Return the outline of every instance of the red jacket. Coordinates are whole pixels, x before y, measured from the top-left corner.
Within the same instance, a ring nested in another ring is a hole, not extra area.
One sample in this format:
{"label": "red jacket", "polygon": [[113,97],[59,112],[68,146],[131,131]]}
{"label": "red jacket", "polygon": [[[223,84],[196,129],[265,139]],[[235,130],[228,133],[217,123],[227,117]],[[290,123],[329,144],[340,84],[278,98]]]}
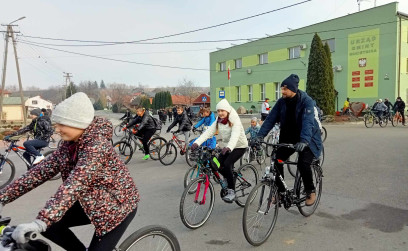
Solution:
{"label": "red jacket", "polygon": [[47,201],[45,206],[39,213],[37,218],[43,221],[49,226],[61,219],[69,208],[78,200],[94,227],[97,236],[103,236],[122,222],[129,213],[136,209],[139,196],[136,186],[127,168],[115,152],[110,141],[112,134],[112,124],[106,119],[95,117],[92,123],[84,132],[78,141],[77,152],[77,164],[70,164],[71,155],[69,156],[68,142],[63,145],[45,160],[27,172],[21,177],[10,184],[0,192],[0,203],[5,204],[9,203],[45,182],[60,172],[63,182],[55,194]]}

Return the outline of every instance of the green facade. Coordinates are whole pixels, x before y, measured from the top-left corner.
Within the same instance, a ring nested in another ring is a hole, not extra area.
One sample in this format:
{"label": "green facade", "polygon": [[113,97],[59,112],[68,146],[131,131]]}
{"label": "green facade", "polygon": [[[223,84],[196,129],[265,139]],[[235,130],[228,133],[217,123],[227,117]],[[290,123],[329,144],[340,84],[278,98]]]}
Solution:
{"label": "green facade", "polygon": [[[338,109],[342,108],[343,101],[348,97],[353,101],[365,102],[371,104],[378,98],[389,98],[392,102],[400,95],[404,101],[408,101],[408,16],[397,11],[397,2],[385,5],[291,31],[210,53],[210,65],[211,109],[215,110],[216,103],[220,101],[218,94],[220,90],[224,89],[228,99],[234,108],[242,106],[249,110],[254,105],[259,112],[262,103],[261,84],[265,85],[265,97],[269,98],[272,105],[276,102],[276,88],[279,87],[280,82],[292,73],[298,74],[301,80],[299,88],[305,90],[306,82],[308,58],[313,35],[317,32],[323,41],[327,40],[334,41],[332,56],[335,88],[338,92]],[[231,72],[230,88],[227,76],[227,71],[220,71],[220,64],[224,61]],[[291,47],[299,47],[295,58],[289,59],[289,55]],[[267,63],[260,64],[260,54],[268,56]],[[242,59],[242,68],[236,68],[235,59]],[[252,86],[252,101],[248,93],[249,86]],[[241,87],[241,98],[238,102],[238,87]]]}

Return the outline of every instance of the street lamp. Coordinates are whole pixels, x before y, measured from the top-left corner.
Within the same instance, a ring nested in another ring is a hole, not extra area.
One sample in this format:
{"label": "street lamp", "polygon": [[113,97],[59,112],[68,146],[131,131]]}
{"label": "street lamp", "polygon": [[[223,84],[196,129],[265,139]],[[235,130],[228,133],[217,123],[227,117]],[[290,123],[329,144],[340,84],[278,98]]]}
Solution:
{"label": "street lamp", "polygon": [[21,17],[18,19],[8,24],[11,25],[11,24],[26,18],[24,15],[23,17]]}

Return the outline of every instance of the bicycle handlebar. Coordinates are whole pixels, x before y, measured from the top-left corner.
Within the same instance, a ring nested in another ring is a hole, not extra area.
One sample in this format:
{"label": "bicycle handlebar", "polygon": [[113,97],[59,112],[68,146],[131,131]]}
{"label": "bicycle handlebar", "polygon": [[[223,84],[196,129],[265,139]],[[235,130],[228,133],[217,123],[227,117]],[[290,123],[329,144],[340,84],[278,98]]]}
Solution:
{"label": "bicycle handlebar", "polygon": [[259,142],[262,144],[266,144],[265,145],[274,147],[278,148],[283,147],[295,149],[294,145],[292,144],[282,143],[274,144],[263,141]]}

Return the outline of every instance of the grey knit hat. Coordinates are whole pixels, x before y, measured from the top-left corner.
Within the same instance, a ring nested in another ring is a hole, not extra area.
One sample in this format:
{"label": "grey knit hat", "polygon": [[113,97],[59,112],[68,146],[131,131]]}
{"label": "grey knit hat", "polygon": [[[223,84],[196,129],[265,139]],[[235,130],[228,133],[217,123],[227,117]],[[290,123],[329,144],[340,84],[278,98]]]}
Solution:
{"label": "grey knit hat", "polygon": [[90,125],[94,118],[94,108],[90,100],[86,94],[82,92],[78,92],[63,101],[57,105],[52,114],[52,121],[57,123],[76,128],[85,129]]}
{"label": "grey knit hat", "polygon": [[32,115],[34,115],[38,117],[39,115],[40,117],[41,111],[42,113],[41,109],[37,108],[35,109],[34,109],[29,113]]}

